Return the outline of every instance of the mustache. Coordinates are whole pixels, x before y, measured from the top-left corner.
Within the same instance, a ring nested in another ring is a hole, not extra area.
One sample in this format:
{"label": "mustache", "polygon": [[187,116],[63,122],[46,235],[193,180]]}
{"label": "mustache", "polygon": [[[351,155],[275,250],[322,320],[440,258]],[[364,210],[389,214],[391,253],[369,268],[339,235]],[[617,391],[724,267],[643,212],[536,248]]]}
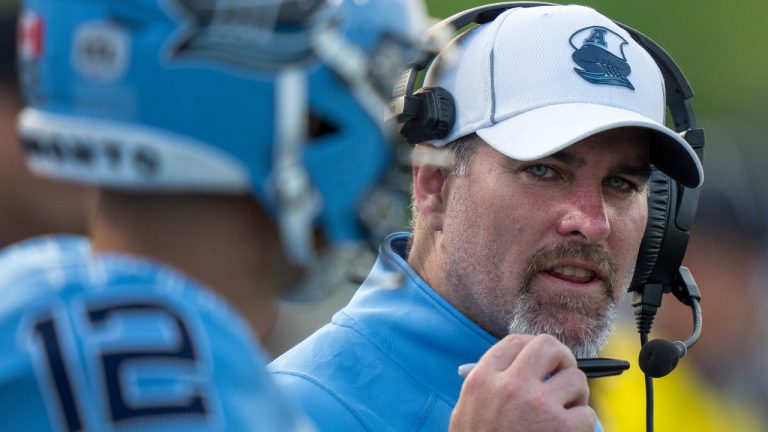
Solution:
{"label": "mustache", "polygon": [[603,246],[569,242],[552,247],[543,247],[535,251],[527,260],[521,283],[521,293],[530,292],[530,284],[534,277],[540,272],[551,267],[557,261],[572,259],[587,262],[599,269],[599,273],[603,280],[606,294],[611,301],[615,302],[614,288],[617,283],[617,266]]}

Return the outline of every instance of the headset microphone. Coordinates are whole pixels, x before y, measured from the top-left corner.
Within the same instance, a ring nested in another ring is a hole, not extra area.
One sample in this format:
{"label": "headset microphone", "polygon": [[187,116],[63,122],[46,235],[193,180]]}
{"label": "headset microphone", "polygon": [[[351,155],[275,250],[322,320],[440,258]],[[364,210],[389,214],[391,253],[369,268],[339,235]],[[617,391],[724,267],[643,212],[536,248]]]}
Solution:
{"label": "headset microphone", "polygon": [[701,312],[699,303],[697,299],[692,299],[691,303],[694,316],[694,329],[691,336],[685,341],[676,341],[672,342],[662,339],[655,339],[645,344],[640,351],[638,363],[642,371],[646,374],[654,378],[659,378],[667,375],[676,367],[679,360],[686,355],[687,351],[699,338],[701,331]]}
{"label": "headset microphone", "polygon": [[687,348],[682,341],[671,342],[663,339],[655,339],[644,345],[639,354],[639,366],[643,372],[655,378],[659,378],[667,375],[677,366],[679,359],[686,354]]}
{"label": "headset microphone", "polygon": [[[690,337],[684,341],[676,341],[672,342],[662,339],[656,339],[644,344],[640,352],[638,362],[642,371],[650,377],[659,378],[668,375],[677,365],[679,360],[686,355],[688,349],[695,344],[701,333],[702,319],[699,301],[701,297],[697,286],[689,270],[681,266],[678,273],[677,284],[672,293],[682,302],[692,308],[694,328]],[[638,326],[642,328],[650,328],[648,314],[644,314],[643,310],[648,311],[649,297],[645,297],[641,303],[634,306],[639,309]],[[654,307],[660,306],[660,302]]]}

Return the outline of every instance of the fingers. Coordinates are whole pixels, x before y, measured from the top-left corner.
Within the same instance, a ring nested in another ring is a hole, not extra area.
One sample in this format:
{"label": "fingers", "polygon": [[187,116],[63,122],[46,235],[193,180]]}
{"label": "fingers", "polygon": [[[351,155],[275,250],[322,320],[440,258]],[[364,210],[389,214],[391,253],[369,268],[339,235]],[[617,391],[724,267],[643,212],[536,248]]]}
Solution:
{"label": "fingers", "polygon": [[502,430],[531,432],[574,431],[593,431],[597,416],[588,404],[589,392],[585,374],[577,368],[576,359],[568,348],[554,337],[547,335],[509,335],[489,349],[466,378],[451,418],[450,427],[451,431],[471,431]]}
{"label": "fingers", "polygon": [[584,373],[579,370],[575,359],[568,348],[553,337],[545,335],[533,336],[512,335],[506,337],[484,355],[465,381],[450,420],[450,431],[457,432],[499,431],[522,432],[593,432],[597,417],[588,403],[589,391]]}
{"label": "fingers", "polygon": [[589,389],[586,376],[582,371],[576,368],[569,368],[558,372],[552,375],[551,378],[544,383],[547,392],[556,396],[556,401],[565,408],[568,409],[580,406],[587,406],[589,399]]}
{"label": "fingers", "polygon": [[508,335],[485,353],[475,368],[480,370],[501,371],[509,370],[513,374],[531,375],[540,380],[544,380],[562,370],[577,368],[576,359],[568,348],[552,336],[544,334],[536,336],[526,335]]}
{"label": "fingers", "polygon": [[507,369],[511,366],[525,346],[533,340],[535,336],[525,335],[508,335],[488,350],[479,361],[475,369],[483,370],[487,368],[493,371],[503,371]]}
{"label": "fingers", "polygon": [[554,337],[549,335],[539,335],[528,343],[519,353],[513,365],[509,367],[508,374],[528,373],[534,380],[545,381],[544,387],[546,392],[553,395],[561,406],[567,408],[588,405],[589,389],[586,376],[578,367],[575,357],[567,347]]}
{"label": "fingers", "polygon": [[567,419],[562,430],[571,432],[576,431],[583,431],[594,432],[597,424],[597,415],[591,407],[587,405],[584,405],[568,409],[567,414],[568,414]]}
{"label": "fingers", "polygon": [[526,370],[535,377],[541,380],[548,378],[563,370],[577,368],[577,362],[571,351],[567,347],[554,337],[550,335],[542,334],[529,341],[524,348],[519,353],[515,361],[513,368],[513,372],[522,372],[521,368]]}

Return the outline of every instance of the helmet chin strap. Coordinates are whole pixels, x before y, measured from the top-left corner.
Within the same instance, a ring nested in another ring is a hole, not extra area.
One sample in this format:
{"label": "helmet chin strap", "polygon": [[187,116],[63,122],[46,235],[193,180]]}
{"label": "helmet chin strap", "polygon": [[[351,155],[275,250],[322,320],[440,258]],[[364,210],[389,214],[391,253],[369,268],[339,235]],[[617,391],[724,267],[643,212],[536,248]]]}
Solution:
{"label": "helmet chin strap", "polygon": [[307,266],[315,260],[315,251],[313,235],[314,220],[321,211],[321,196],[312,185],[302,157],[306,140],[308,104],[307,77],[300,68],[288,68],[279,74],[276,81],[275,129],[276,133],[273,161],[273,178],[278,206],[278,221],[284,248],[288,258],[292,263],[302,266]]}

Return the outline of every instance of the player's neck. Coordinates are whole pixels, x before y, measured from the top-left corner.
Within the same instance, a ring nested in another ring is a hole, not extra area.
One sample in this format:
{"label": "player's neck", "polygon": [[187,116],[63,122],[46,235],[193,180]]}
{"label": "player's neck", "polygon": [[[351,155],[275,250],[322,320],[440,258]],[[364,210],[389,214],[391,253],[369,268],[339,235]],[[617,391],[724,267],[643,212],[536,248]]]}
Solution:
{"label": "player's neck", "polygon": [[266,338],[274,322],[276,311],[275,294],[287,282],[287,275],[295,274],[284,260],[277,231],[273,221],[250,197],[239,197],[140,195],[102,191],[91,219],[93,252],[115,252],[147,257],[166,263],[214,290],[234,306],[250,322],[253,329],[262,340]]}

